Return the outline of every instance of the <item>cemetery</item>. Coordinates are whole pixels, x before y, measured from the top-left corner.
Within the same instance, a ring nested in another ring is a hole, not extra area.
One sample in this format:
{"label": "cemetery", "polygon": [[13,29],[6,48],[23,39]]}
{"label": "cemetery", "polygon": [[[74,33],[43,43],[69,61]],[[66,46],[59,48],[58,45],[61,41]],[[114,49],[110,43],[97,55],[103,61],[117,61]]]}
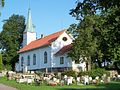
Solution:
{"label": "cemetery", "polygon": [[[57,72],[53,73],[49,73],[35,72],[22,73],[18,73],[11,71],[2,71],[0,74],[0,79],[2,78],[6,78],[5,80],[8,82],[13,82],[14,80],[14,83],[18,85],[18,84],[21,85],[28,85],[32,87],[35,86],[33,87],[38,87],[40,88],[44,86],[45,87],[59,87],[63,88],[67,86],[69,88],[74,87],[78,88],[85,87],[95,86],[104,85],[108,85],[112,82],[119,82],[120,80],[120,75],[115,71],[110,71],[106,73],[106,71],[104,74],[104,70],[101,69],[99,69],[95,71],[95,72],[100,74],[96,74],[97,76],[90,74],[92,72],[93,73],[95,73],[91,71],[91,72],[80,72],[76,73],[76,72],[71,70],[71,71],[62,72],[56,73]],[[102,72],[103,73],[97,72],[101,70]],[[1,83],[1,79],[0,81]],[[57,90],[56,88],[55,90]],[[101,90],[103,90],[102,88]]]}

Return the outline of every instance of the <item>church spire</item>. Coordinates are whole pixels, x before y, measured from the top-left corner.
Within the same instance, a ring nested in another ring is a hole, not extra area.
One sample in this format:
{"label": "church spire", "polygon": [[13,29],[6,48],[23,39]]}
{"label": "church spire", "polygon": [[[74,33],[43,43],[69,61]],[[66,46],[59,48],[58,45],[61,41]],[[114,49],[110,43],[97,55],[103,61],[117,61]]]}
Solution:
{"label": "church spire", "polygon": [[23,34],[23,47],[27,45],[31,42],[35,40],[36,40],[36,34],[35,29],[33,25],[32,20],[31,11],[29,7],[28,12],[28,16],[25,30]]}
{"label": "church spire", "polygon": [[31,10],[29,6],[28,12],[28,16],[27,20],[26,27],[24,32],[35,32],[35,30],[34,26],[32,22],[32,19]]}

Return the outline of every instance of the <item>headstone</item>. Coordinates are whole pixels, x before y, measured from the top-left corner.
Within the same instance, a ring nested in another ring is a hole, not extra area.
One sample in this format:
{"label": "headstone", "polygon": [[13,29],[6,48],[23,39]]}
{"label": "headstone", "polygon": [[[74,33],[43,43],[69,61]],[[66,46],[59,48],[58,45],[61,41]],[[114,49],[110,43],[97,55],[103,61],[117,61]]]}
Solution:
{"label": "headstone", "polygon": [[89,84],[89,80],[88,76],[85,76],[84,79],[84,84],[87,85]]}

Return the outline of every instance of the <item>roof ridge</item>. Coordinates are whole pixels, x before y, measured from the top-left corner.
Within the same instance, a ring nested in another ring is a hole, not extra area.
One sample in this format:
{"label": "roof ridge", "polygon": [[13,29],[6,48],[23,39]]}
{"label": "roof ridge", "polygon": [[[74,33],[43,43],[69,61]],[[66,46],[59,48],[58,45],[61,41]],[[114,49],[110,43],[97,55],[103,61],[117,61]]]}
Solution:
{"label": "roof ridge", "polygon": [[49,34],[46,36],[45,36],[42,38],[37,39],[37,40],[45,38],[51,35],[52,35],[62,32],[66,31],[66,29],[64,30],[58,31],[54,33]]}

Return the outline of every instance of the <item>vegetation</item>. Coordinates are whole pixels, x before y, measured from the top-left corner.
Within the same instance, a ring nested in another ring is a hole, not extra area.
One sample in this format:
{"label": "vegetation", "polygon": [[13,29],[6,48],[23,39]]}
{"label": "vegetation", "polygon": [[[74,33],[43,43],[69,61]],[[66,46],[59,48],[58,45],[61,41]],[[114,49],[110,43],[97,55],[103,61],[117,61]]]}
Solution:
{"label": "vegetation", "polygon": [[38,86],[33,85],[19,84],[14,81],[10,81],[5,78],[1,78],[0,81],[0,83],[4,83],[3,84],[17,88],[20,90],[85,90],[83,89],[88,90],[119,90],[120,89],[119,85],[120,87],[120,82],[112,82],[108,84],[93,85],[84,85],[86,86],[82,85],[81,86],[77,85],[63,86],[46,86],[42,85]]}
{"label": "vegetation", "polygon": [[109,75],[108,76],[109,72],[108,72],[104,69],[98,68],[94,69],[93,69],[90,71],[79,72],[78,75],[79,76],[83,76],[87,75],[93,78],[94,80],[96,76],[97,77],[101,78],[103,75],[103,74],[107,74],[107,78]]}
{"label": "vegetation", "polygon": [[2,6],[3,7],[5,3],[4,4],[4,0],[0,0],[0,6]]}
{"label": "vegetation", "polygon": [[[106,61],[110,63],[113,62],[113,68],[119,70],[120,68],[120,15],[120,4],[119,0],[83,0],[83,2],[79,1],[78,1],[76,6],[75,8],[71,10],[70,15],[71,15],[76,18],[79,22],[78,24],[73,24],[69,29],[69,30],[73,35],[75,39],[72,44],[73,48],[70,52],[69,55],[71,58],[77,62],[84,61],[86,61],[88,65],[87,67],[89,71],[91,68],[91,63],[97,62],[99,67],[101,68],[102,67],[102,63]],[[80,59],[80,57],[83,57],[83,59]]]}
{"label": "vegetation", "polygon": [[16,60],[17,61],[18,61],[18,57],[17,52],[20,48],[22,44],[22,41],[23,37],[22,39],[24,29],[25,27],[25,19],[24,17],[19,15],[15,15],[13,14],[9,19],[5,20],[4,21],[3,29],[1,33],[0,34],[0,48],[2,51],[1,50],[3,57],[3,63],[6,67],[7,69],[9,68],[10,70],[11,66],[14,71],[14,69]]}
{"label": "vegetation", "polygon": [[76,77],[76,72],[72,70],[68,70],[70,71],[66,71],[62,72],[62,76],[66,75],[69,76]]}
{"label": "vegetation", "polygon": [[0,55],[0,72],[3,68],[2,57],[1,52]]}
{"label": "vegetation", "polygon": [[[4,0],[0,0],[0,8],[3,7],[4,7],[5,1]],[[0,14],[1,16],[1,11]]]}

